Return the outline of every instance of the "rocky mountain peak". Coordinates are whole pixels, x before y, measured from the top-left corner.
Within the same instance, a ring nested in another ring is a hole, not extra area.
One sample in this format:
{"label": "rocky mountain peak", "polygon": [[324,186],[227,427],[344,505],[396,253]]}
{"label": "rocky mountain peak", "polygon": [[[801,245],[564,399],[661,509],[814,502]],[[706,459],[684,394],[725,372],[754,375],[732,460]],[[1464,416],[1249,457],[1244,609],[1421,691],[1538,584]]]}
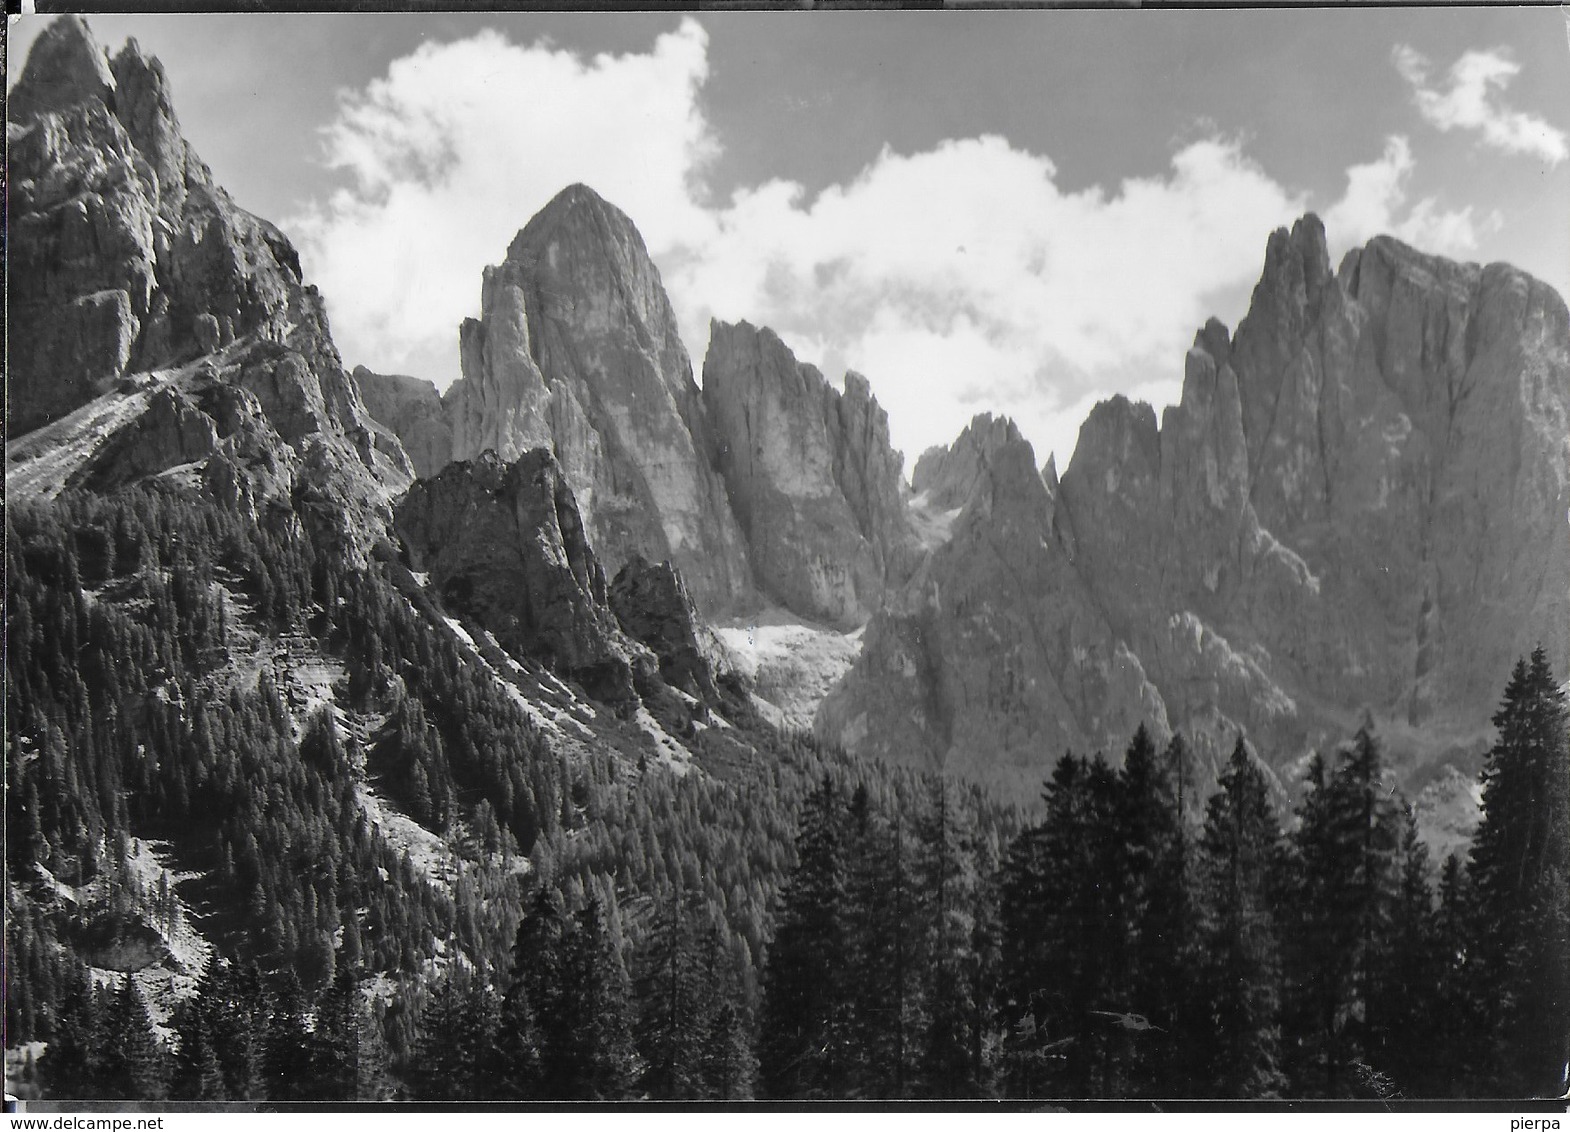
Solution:
{"label": "rocky mountain peak", "polygon": [[1251,453],[1256,456],[1266,445],[1284,374],[1308,330],[1319,318],[1322,301],[1333,280],[1323,223],[1314,214],[1306,214],[1289,229],[1279,227],[1268,237],[1262,274],[1252,293],[1249,311],[1239,325],[1231,345],[1230,363],[1240,378],[1245,430]]}
{"label": "rocky mountain peak", "polygon": [[1196,334],[1192,349],[1203,351],[1211,360],[1216,369],[1228,364],[1230,358],[1232,345],[1230,333],[1226,325],[1212,316]]}
{"label": "rocky mountain peak", "polygon": [[506,460],[539,445],[553,449],[575,494],[598,555],[613,572],[637,554],[677,565],[701,608],[712,614],[748,603],[753,583],[744,543],[709,455],[713,451],[696,381],[657,269],[630,219],[585,186],[574,185],[559,194],[514,238],[504,262],[484,272],[481,318],[465,321],[460,334],[463,376],[443,399],[452,427],[452,459],[471,459],[489,448]]}
{"label": "rocky mountain peak", "polygon": [[527,221],[508,248],[507,259],[523,262],[560,239],[599,240],[647,255],[642,237],[629,217],[584,183],[574,183],[561,190]]}
{"label": "rocky mountain peak", "polygon": [[[591,319],[607,327],[622,321],[634,330],[641,344],[659,357],[665,382],[679,396],[692,382],[691,364],[676,332],[676,320],[656,267],[632,219],[584,184],[573,184],[560,192],[528,221],[509,246],[505,262],[519,266],[530,283],[536,309],[530,309],[530,331],[538,336],[540,322],[571,316]],[[601,300],[585,309],[569,304],[590,297]],[[551,349],[549,341],[544,341],[536,355]]]}
{"label": "rocky mountain peak", "polygon": [[85,21],[75,14],[57,17],[48,25],[34,43],[21,76],[9,96],[7,115],[12,122],[28,122],[42,113],[61,112],[84,103],[108,104],[113,98],[115,80],[105,51],[97,42]]}
{"label": "rocky mountain peak", "polygon": [[989,473],[990,468],[1005,453],[1029,446],[1011,418],[984,412],[973,417],[951,446],[932,448],[923,453],[913,470],[911,484],[913,491],[924,498],[930,508],[942,511],[964,506],[973,496]]}
{"label": "rocky mountain peak", "polygon": [[637,555],[618,572],[609,589],[609,603],[623,631],[652,650],[658,659],[660,677],[669,685],[711,706],[721,700],[715,682],[724,650],[716,635],[703,621],[692,602],[679,572],[669,563],[652,563]]}
{"label": "rocky mountain peak", "polygon": [[1076,504],[1076,497],[1133,502],[1136,497],[1152,494],[1159,477],[1161,442],[1154,409],[1144,401],[1133,402],[1121,394],[1095,404],[1080,429],[1073,457],[1063,477],[1063,489],[1078,517],[1085,508],[1083,503]]}
{"label": "rocky mountain peak", "polygon": [[[1570,565],[1564,515],[1570,508],[1570,315],[1554,291],[1509,266],[1451,263],[1383,236],[1348,254],[1332,275],[1321,222],[1309,215],[1270,236],[1250,310],[1233,336],[1215,319],[1200,328],[1184,360],[1182,399],[1157,421],[1152,409],[1116,396],[1091,411],[1061,485],[1048,533],[1017,506],[981,508],[1001,461],[977,457],[1000,424],[980,417],[953,446],[923,454],[912,478],[919,500],[949,506],[972,501],[947,542],[885,616],[874,620],[850,682],[826,702],[819,729],[862,752],[896,758],[898,748],[923,749],[894,725],[899,713],[923,712],[957,728],[965,717],[953,704],[1010,704],[1022,733],[1053,734],[1068,719],[1093,742],[1115,704],[1139,701],[1181,729],[1212,764],[1243,730],[1276,767],[1346,737],[1368,713],[1409,766],[1474,757],[1501,673],[1542,638],[1558,667],[1570,663]],[[1044,651],[1063,699],[1011,700],[1018,678],[997,645],[1014,617],[1037,624],[1043,642],[1078,640],[1068,655]],[[925,745],[946,764],[961,753],[976,776],[1005,782],[1022,770],[1020,741],[994,723],[962,743]]]}
{"label": "rocky mountain peak", "polygon": [[[244,490],[226,473],[203,478],[224,485],[225,498],[250,501],[273,494],[316,493],[361,551],[385,536],[387,496],[408,480],[408,464],[400,444],[371,420],[332,343],[320,296],[302,280],[296,251],[278,229],[235,206],[182,138],[162,67],[130,42],[110,62],[80,19],[67,16],[53,21],[36,43],[8,110],[9,208],[8,318],[30,332],[12,342],[8,358],[8,438],[45,428],[53,431],[15,452],[69,454],[70,473],[55,477],[95,483],[116,468],[130,476],[153,475],[194,462],[215,460],[256,473]],[[88,444],[95,428],[113,433]]]}
{"label": "rocky mountain peak", "polygon": [[909,535],[900,498],[900,457],[889,444],[887,419],[864,378],[848,374],[844,393],[832,387],[815,367],[799,362],[772,330],[715,321],[711,325],[710,344],[704,363],[703,404],[713,443],[714,460],[749,549],[757,581],[765,593],[802,616],[845,626],[862,623],[879,606],[891,566],[899,567]]}

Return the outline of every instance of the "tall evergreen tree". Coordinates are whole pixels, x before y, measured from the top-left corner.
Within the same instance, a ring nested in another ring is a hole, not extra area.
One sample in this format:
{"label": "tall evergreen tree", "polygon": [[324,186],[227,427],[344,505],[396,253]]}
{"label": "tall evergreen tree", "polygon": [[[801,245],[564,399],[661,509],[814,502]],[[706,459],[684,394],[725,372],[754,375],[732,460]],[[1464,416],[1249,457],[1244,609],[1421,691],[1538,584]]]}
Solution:
{"label": "tall evergreen tree", "polygon": [[1466,870],[1459,858],[1452,853],[1441,868],[1438,904],[1434,923],[1437,978],[1431,1005],[1436,1018],[1441,1020],[1430,1051],[1430,1086],[1426,1094],[1437,1096],[1465,1096],[1479,1076],[1479,1056],[1483,1043],[1482,1005],[1475,998],[1477,982],[1474,978],[1471,951],[1472,910]]}
{"label": "tall evergreen tree", "polygon": [[1482,1086],[1505,1095],[1558,1096],[1566,1090],[1565,1067],[1570,1057],[1570,730],[1566,697],[1552,675],[1544,649],[1538,646],[1529,660],[1517,662],[1493,722],[1500,735],[1488,754],[1482,774],[1483,814],[1472,843],[1469,872],[1475,915],[1473,935],[1478,1001],[1490,1005],[1490,1034]]}
{"label": "tall evergreen tree", "polygon": [[227,1099],[225,1084],[212,1031],[210,1006],[199,996],[184,1004],[183,1016],[177,1029],[179,1044],[175,1057],[171,1091],[176,1099],[190,1101],[214,1101]]}
{"label": "tall evergreen tree", "polygon": [[168,1076],[165,1051],[155,1034],[145,1002],[134,980],[126,974],[112,1001],[107,1014],[104,1031],[107,1043],[103,1059],[104,1078],[107,1095],[124,1099],[159,1100],[165,1096]]}
{"label": "tall evergreen tree", "polygon": [[1332,1097],[1352,1095],[1384,1068],[1379,1057],[1388,1047],[1392,1022],[1380,1012],[1399,1008],[1383,979],[1391,973],[1402,894],[1402,859],[1405,825],[1400,804],[1387,784],[1380,744],[1367,725],[1340,752],[1333,772],[1317,754],[1309,765],[1307,790],[1283,865],[1281,904],[1286,982],[1283,1016],[1287,1033],[1294,1037],[1283,1059],[1299,1092]]}
{"label": "tall evergreen tree", "polygon": [[1186,1029],[1192,1021],[1184,990],[1190,984],[1184,973],[1194,959],[1192,893],[1187,836],[1177,774],[1183,771],[1187,756],[1183,738],[1176,734],[1160,756],[1147,730],[1141,725],[1127,750],[1119,777],[1118,827],[1122,830],[1126,920],[1131,934],[1129,956],[1129,1009],[1142,1013],[1152,1024],[1152,1030],[1129,1031],[1130,1042],[1138,1045],[1125,1060],[1127,1089],[1136,1095],[1172,1095],[1185,1092],[1187,1074],[1181,1062],[1182,1045],[1196,1037]]}
{"label": "tall evergreen tree", "polygon": [[106,1045],[105,1031],[107,1011],[85,967],[68,968],[57,1018],[40,1068],[48,1092],[54,1096],[89,1099],[113,1095],[106,1091],[104,1056]]}
{"label": "tall evergreen tree", "polygon": [[707,1098],[720,1101],[751,1099],[757,1067],[745,1017],[731,995],[719,1001],[710,1020],[704,1043],[703,1064],[704,1091]]}
{"label": "tall evergreen tree", "polygon": [[1281,836],[1264,777],[1240,736],[1209,805],[1200,845],[1200,870],[1206,901],[1203,941],[1207,960],[1203,973],[1209,1004],[1209,1020],[1213,1032],[1210,1086],[1214,1096],[1258,1099],[1277,1095],[1284,1083],[1279,1066],[1279,961],[1277,932],[1271,909],[1270,878]]}
{"label": "tall evergreen tree", "polygon": [[703,1055],[712,972],[705,970],[692,923],[694,910],[686,907],[680,891],[673,888],[644,940],[644,946],[637,958],[638,973],[634,985],[638,1008],[637,1044],[644,1068],[640,1083],[643,1094],[654,1100],[691,1099],[703,1093]]}
{"label": "tall evergreen tree", "polygon": [[914,881],[920,900],[923,1024],[919,1062],[921,1093],[934,1097],[971,1096],[977,1089],[970,1040],[973,1023],[976,955],[973,947],[974,895],[978,884],[970,835],[947,779],[931,775],[925,782],[917,830]]}
{"label": "tall evergreen tree", "polygon": [[781,896],[764,976],[759,1042],[760,1079],[765,1095],[772,1098],[830,1099],[844,1095],[852,1061],[851,1032],[843,965],[846,954],[846,875],[843,853],[845,815],[839,792],[827,776],[805,801],[796,842],[797,863]]}
{"label": "tall evergreen tree", "polygon": [[577,1021],[566,998],[566,942],[571,930],[559,891],[544,883],[536,889],[518,926],[512,952],[512,981],[503,1004],[502,1041],[502,1075],[506,1091],[527,1099],[571,1099],[572,1033]]}
{"label": "tall evergreen tree", "polygon": [[850,1095],[878,1098],[908,1096],[910,1069],[915,1047],[917,950],[909,839],[901,812],[890,822],[873,803],[864,783],[852,793],[845,829],[845,920],[848,1047],[853,1057],[845,1072]]}
{"label": "tall evergreen tree", "polygon": [[485,1099],[496,1095],[498,1077],[496,1055],[500,1005],[493,992],[474,973],[450,970],[434,989],[421,1017],[419,1038],[407,1079],[416,1099],[441,1100]]}
{"label": "tall evergreen tree", "polygon": [[[346,967],[337,972],[331,985],[320,1000],[310,1043],[313,1079],[322,1098],[375,1101],[385,1098],[391,1089],[387,1074],[386,1052],[377,1021],[364,996],[359,975]],[[482,1082],[482,1095],[489,1095],[489,1082]]]}
{"label": "tall evergreen tree", "polygon": [[1113,1017],[1138,1012],[1130,1003],[1129,942],[1125,849],[1119,822],[1119,780],[1101,756],[1088,760],[1067,753],[1057,764],[1047,785],[1045,820],[1021,832],[1010,850],[1002,893],[1003,973],[1015,1041],[1010,1063],[1010,1091],[1023,1095],[1103,1096],[1120,1090],[1124,1043]]}
{"label": "tall evergreen tree", "polygon": [[268,1097],[279,1100],[310,1098],[310,1051],[308,1046],[307,1007],[303,991],[292,969],[286,969],[278,978],[266,1027],[262,1063]]}
{"label": "tall evergreen tree", "polygon": [[[502,1000],[497,1042],[497,1098],[508,1100],[533,1099],[539,1096],[542,1079],[540,1031],[524,978],[515,973]],[[518,971],[516,956],[513,971]]]}
{"label": "tall evergreen tree", "polygon": [[569,1098],[594,1100],[619,1100],[628,1096],[639,1074],[627,975],[614,946],[599,901],[591,898],[575,917],[572,934],[568,937],[563,971],[565,1004],[576,1022],[570,1040]]}
{"label": "tall evergreen tree", "polygon": [[1435,1045],[1451,1021],[1438,1013],[1436,999],[1442,977],[1428,851],[1420,837],[1413,808],[1405,806],[1397,865],[1397,886],[1390,930],[1374,961],[1378,964],[1370,1006],[1365,1046],[1368,1063],[1386,1073],[1405,1097],[1414,1098],[1438,1095],[1439,1085],[1432,1073]]}
{"label": "tall evergreen tree", "polygon": [[[1337,828],[1350,868],[1343,879],[1342,913],[1355,932],[1350,958],[1352,1034],[1355,1054],[1366,1066],[1376,1044],[1371,1036],[1390,1034],[1390,1020],[1380,1013],[1394,1006],[1394,998],[1382,981],[1389,969],[1402,893],[1402,849],[1406,830],[1402,804],[1386,785],[1381,746],[1367,724],[1357,734],[1350,749],[1344,752],[1336,776]],[[1383,1073],[1385,1066],[1371,1066],[1376,1072]]]}

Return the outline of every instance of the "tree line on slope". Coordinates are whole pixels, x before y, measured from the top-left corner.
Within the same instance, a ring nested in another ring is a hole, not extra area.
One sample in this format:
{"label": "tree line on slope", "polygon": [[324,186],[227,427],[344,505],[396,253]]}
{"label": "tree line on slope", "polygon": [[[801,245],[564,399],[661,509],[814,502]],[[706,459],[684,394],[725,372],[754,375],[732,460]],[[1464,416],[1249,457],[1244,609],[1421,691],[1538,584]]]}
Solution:
{"label": "tree line on slope", "polygon": [[[1444,862],[1437,890],[1409,808],[1386,786],[1378,740],[1368,729],[1305,772],[1305,790],[1289,832],[1274,811],[1262,769],[1241,741],[1192,829],[1180,803],[1189,759],[1181,737],[1159,752],[1142,728],[1119,766],[1066,754],[1047,781],[1041,817],[1001,842],[942,778],[852,781],[827,774],[803,802],[796,839],[796,861],[779,896],[755,1016],[719,916],[700,896],[672,889],[663,902],[623,905],[622,942],[608,929],[606,899],[616,899],[613,885],[587,893],[575,911],[553,884],[539,884],[518,924],[508,965],[491,977],[452,966],[429,987],[411,1056],[394,1066],[344,972],[324,1001],[359,1002],[358,1011],[318,1005],[310,1028],[280,1029],[278,1007],[253,1032],[290,1035],[258,1052],[257,1068],[203,1067],[205,1039],[183,1016],[165,1081],[176,1096],[265,1080],[278,1055],[267,1049],[296,1050],[296,1081],[430,1099],[780,1099],[1551,1096],[1562,1088],[1566,1052],[1567,831],[1570,831],[1565,694],[1555,685],[1541,650],[1512,674],[1483,776],[1484,810],[1467,861]],[[145,1024],[124,987],[104,995],[106,1016]],[[206,1010],[206,986],[187,1012],[221,1026],[244,1011]],[[110,1081],[125,1082],[124,1062],[109,1058]]]}
{"label": "tree line on slope", "polygon": [[[226,1096],[798,1097],[1517,1094],[1550,1091],[1564,1058],[1567,787],[1564,706],[1540,651],[1511,677],[1484,777],[1484,814],[1469,860],[1444,862],[1437,895],[1409,814],[1383,790],[1378,742],[1365,730],[1331,762],[1310,764],[1302,803],[1284,833],[1247,750],[1236,749],[1199,829],[1182,820],[1193,774],[1180,739],[1159,754],[1141,733],[1119,767],[1066,755],[1047,782],[1042,819],[1020,830],[1012,812],[942,780],[852,764],[804,740],[753,732],[761,753],[749,763],[712,727],[693,742],[716,773],[675,776],[604,751],[569,760],[374,567],[354,570],[288,521],[259,528],[173,493],[142,489],[8,511],[8,1034],[51,1042],[39,1070],[61,1096],[136,1087],[139,1095]],[[36,893],[40,875],[78,890],[105,878],[121,918],[167,914],[167,900],[140,888],[126,861],[131,835],[164,837],[204,878],[181,886],[226,957],[148,1044],[133,984],[94,988],[81,922]],[[363,746],[320,713],[304,727],[264,665],[251,686],[212,674],[267,634],[319,641],[345,664],[348,708],[388,720]],[[370,781],[443,836],[451,854],[440,881],[391,844],[361,803]],[[238,1046],[200,1033],[238,1016],[296,1053],[291,1075],[206,1061]],[[556,941],[563,981],[528,984],[544,938]],[[326,1036],[353,1029],[357,1070],[348,1076]],[[116,1050],[145,1050],[151,1070],[129,1075]],[[584,1059],[601,1069],[573,1078],[559,1066]],[[460,1050],[484,1071],[458,1072],[450,1051]],[[558,928],[525,940],[551,908]]]}
{"label": "tree line on slope", "polygon": [[[103,1082],[67,1052],[75,1032],[81,1048],[118,1041],[114,1028],[72,1023],[71,1010],[108,1018],[108,1005],[83,985],[120,981],[101,966],[152,925],[169,937],[178,918],[216,943],[222,967],[257,968],[266,1000],[295,1001],[280,981],[299,983],[299,1013],[313,1029],[325,998],[346,977],[363,989],[395,1080],[416,1072],[425,1012],[450,973],[503,993],[526,894],[550,887],[571,917],[597,901],[618,957],[633,954],[657,908],[670,908],[673,893],[706,925],[738,991],[732,1029],[753,1016],[772,903],[791,863],[798,805],[818,776],[846,767],[843,755],[762,725],[741,694],[726,708],[734,729],[711,728],[687,739],[707,773],[678,776],[636,757],[637,738],[570,753],[556,750],[491,675],[461,654],[451,631],[395,585],[387,562],[355,564],[281,508],[252,521],[165,485],[152,482],[102,497],[70,492],[51,502],[7,509],[7,1038],[50,1043],[39,1070],[58,1096],[94,1090]],[[289,673],[303,663],[340,669],[331,704],[313,703]],[[149,878],[136,839],[165,845],[164,876]],[[159,1050],[181,1049],[177,1019],[158,1017]],[[425,828],[395,839],[398,810]]]}

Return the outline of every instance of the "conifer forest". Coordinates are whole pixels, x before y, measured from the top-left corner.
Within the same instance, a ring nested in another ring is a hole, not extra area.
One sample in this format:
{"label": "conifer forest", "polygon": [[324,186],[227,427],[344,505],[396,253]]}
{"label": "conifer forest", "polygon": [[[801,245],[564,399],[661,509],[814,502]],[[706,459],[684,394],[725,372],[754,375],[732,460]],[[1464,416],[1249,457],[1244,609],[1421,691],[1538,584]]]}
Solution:
{"label": "conifer forest", "polygon": [[[612,757],[576,767],[553,755],[517,707],[467,670],[376,569],[357,575],[299,533],[258,531],[154,489],[7,512],[8,804],[7,1034],[48,1046],[31,1071],[39,1085],[84,1098],[283,1100],[308,1098],[707,1099],[1270,1097],[1374,1098],[1528,1095],[1553,1088],[1566,1054],[1567,698],[1540,652],[1519,661],[1503,689],[1482,781],[1483,815],[1467,854],[1432,862],[1404,800],[1387,788],[1379,736],[1365,729],[1308,765],[1294,809],[1278,808],[1254,756],[1240,740],[1207,797],[1181,734],[1159,747],[1141,727],[1119,755],[1064,753],[1032,806],[1003,806],[945,779],[856,763],[799,735],[770,740],[745,762],[717,747],[714,776],[669,777]],[[332,641],[345,657],[351,700],[386,718],[376,734],[344,740],[321,718],[296,735],[269,679],[216,695],[207,676],[241,628],[235,609],[257,623]],[[92,970],[87,958],[196,907],[216,949],[190,994],[156,1027],[136,981]],[[373,826],[351,796],[357,767],[430,828],[458,832],[435,880]],[[185,895],[170,899],[171,874],[137,870],[131,839],[180,839]],[[39,876],[95,905],[34,905]]]}

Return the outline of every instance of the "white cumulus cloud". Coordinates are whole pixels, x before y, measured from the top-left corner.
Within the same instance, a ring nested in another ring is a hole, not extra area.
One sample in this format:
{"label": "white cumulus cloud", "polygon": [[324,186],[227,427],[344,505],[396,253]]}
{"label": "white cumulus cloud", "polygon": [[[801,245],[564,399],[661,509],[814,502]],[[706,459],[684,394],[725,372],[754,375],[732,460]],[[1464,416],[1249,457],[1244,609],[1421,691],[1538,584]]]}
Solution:
{"label": "white cumulus cloud", "polygon": [[349,185],[293,223],[311,276],[329,299],[335,337],[349,360],[407,369],[446,384],[456,376],[457,323],[477,311],[482,267],[500,260],[516,231],[558,191],[574,181],[590,184],[610,200],[636,203],[641,231],[653,246],[698,239],[709,220],[694,200],[691,183],[715,149],[696,99],[707,74],[707,35],[690,19],[643,54],[583,58],[541,43],[521,47],[490,31],[454,42],[423,45],[363,90],[342,93],[338,115],[323,133],[328,162],[347,176]]}
{"label": "white cumulus cloud", "polygon": [[1495,231],[1503,222],[1497,211],[1474,221],[1473,208],[1445,209],[1430,195],[1408,206],[1408,186],[1415,164],[1408,139],[1398,134],[1387,138],[1383,155],[1371,162],[1350,167],[1347,171],[1347,190],[1322,216],[1333,253],[1343,251],[1379,234],[1390,234],[1427,252],[1461,258],[1477,248],[1480,233]]}
{"label": "white cumulus cloud", "polygon": [[[708,68],[706,33],[690,18],[643,53],[584,57],[546,43],[516,44],[494,33],[420,47],[362,90],[343,92],[337,116],[323,134],[327,160],[344,175],[345,186],[295,220],[308,272],[327,296],[334,334],[348,362],[428,377],[443,386],[458,376],[457,325],[478,310],[481,268],[501,259],[514,233],[559,189],[581,180],[630,214],[661,269],[696,366],[701,366],[710,317],[772,326],[795,352],[832,376],[853,367],[870,379],[908,462],[929,444],[946,443],[980,410],[1012,414],[1044,460],[1051,450],[1065,467],[1088,405],[1117,391],[1167,403],[1179,393],[1184,350],[1208,314],[1238,316],[1262,264],[1265,236],[1316,203],[1262,170],[1238,140],[1212,133],[1175,149],[1165,167],[1112,184],[1067,192],[1052,161],[995,136],[953,139],[914,154],[884,150],[852,178],[814,193],[782,179],[743,187],[722,201],[709,192],[705,176],[721,150],[700,103]],[[1347,193],[1324,213],[1335,237],[1348,243],[1385,230],[1443,252],[1470,248],[1478,231],[1469,210],[1445,211],[1432,197],[1406,204],[1412,156],[1404,139],[1391,138],[1380,158],[1350,170]]]}
{"label": "white cumulus cloud", "polygon": [[1161,174],[1070,194],[1057,186],[1052,162],[991,136],[955,141],[909,156],[885,151],[848,184],[832,186],[809,200],[799,186],[774,183],[740,193],[720,211],[712,239],[665,276],[698,336],[709,315],[767,323],[789,343],[811,343],[813,358],[832,371],[853,367],[870,377],[908,457],[930,444],[949,441],[968,416],[985,409],[1012,413],[1036,445],[1066,461],[1080,422],[1079,404],[1087,393],[1107,394],[1180,369],[1183,350],[1217,294],[1257,275],[1266,232],[1302,211],[1306,201],[1272,181],[1233,141],[1201,140],[1178,151]]}
{"label": "white cumulus cloud", "polygon": [[1552,167],[1570,157],[1570,142],[1565,133],[1542,118],[1508,106],[1503,93],[1522,69],[1503,49],[1466,51],[1450,68],[1444,84],[1430,84],[1431,61],[1409,45],[1401,44],[1393,49],[1393,62],[1401,76],[1411,86],[1413,100],[1425,120],[1443,132],[1460,129],[1477,132],[1485,144],[1508,153],[1536,157]]}

